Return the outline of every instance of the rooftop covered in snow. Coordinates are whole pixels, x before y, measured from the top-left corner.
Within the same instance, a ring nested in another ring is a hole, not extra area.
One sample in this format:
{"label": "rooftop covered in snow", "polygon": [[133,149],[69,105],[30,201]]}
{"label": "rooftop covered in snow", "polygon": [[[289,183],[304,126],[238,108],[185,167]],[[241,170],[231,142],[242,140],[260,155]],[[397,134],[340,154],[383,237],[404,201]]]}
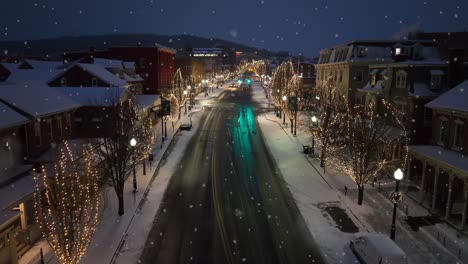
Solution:
{"label": "rooftop covered in snow", "polygon": [[18,126],[26,123],[30,120],[14,110],[7,105],[2,102],[1,103],[1,98],[0,100],[0,130],[6,128]]}
{"label": "rooftop covered in snow", "polygon": [[437,98],[426,104],[425,106],[429,108],[436,109],[440,109],[457,111],[461,112],[468,113],[468,80],[455,87],[441,95]]}
{"label": "rooftop covered in snow", "polygon": [[38,81],[22,81],[20,82],[0,84],[0,98],[7,103],[17,111],[23,112],[33,118],[37,118],[43,116],[74,109],[79,107],[78,103],[68,98],[58,91],[57,88],[48,87],[45,83]]}

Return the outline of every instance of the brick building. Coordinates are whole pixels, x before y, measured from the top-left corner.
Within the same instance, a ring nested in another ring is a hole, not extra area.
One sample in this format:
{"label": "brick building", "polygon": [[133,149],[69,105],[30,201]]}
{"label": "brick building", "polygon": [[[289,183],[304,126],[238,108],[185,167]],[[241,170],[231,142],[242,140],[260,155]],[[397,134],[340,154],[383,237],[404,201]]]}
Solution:
{"label": "brick building", "polygon": [[172,80],[176,70],[175,60],[176,50],[158,45],[151,47],[110,47],[106,53],[106,57],[116,59],[135,62],[136,73],[146,80],[146,85],[143,89],[143,94],[160,94],[161,90],[170,88]]}

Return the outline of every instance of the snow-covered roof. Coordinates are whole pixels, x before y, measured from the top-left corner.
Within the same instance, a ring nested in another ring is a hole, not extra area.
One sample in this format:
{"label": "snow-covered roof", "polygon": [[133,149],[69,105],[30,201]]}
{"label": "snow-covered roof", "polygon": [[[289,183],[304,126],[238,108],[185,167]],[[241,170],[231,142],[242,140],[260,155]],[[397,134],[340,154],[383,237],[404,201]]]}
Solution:
{"label": "snow-covered roof", "polygon": [[26,59],[25,61],[35,69],[56,69],[61,66],[63,65],[63,61],[44,61],[40,60]]}
{"label": "snow-covered roof", "polygon": [[29,119],[14,110],[2,102],[0,100],[0,130],[6,128],[18,126],[29,122]]}
{"label": "snow-covered roof", "polygon": [[375,86],[372,86],[369,81],[362,89],[359,89],[359,91],[364,92],[376,93],[378,94],[382,93],[383,89],[382,84],[382,80],[378,80],[380,81],[377,81]]}
{"label": "snow-covered roof", "polygon": [[[3,198],[0,201],[0,214],[3,214],[3,211],[11,211],[7,208],[19,202],[24,198],[35,191],[35,182],[32,174],[28,174],[16,180],[11,183],[0,188],[0,192]],[[6,219],[1,218],[5,221]]]}
{"label": "snow-covered roof", "polygon": [[4,67],[10,71],[10,72],[17,69],[18,68],[18,64],[14,63],[1,63]]}
{"label": "snow-covered roof", "polygon": [[133,77],[129,75],[126,73],[124,73],[123,76],[125,81],[130,82],[142,81],[145,80],[138,75],[138,74]]}
{"label": "snow-covered roof", "polygon": [[123,62],[125,69],[130,70],[134,70],[135,68],[135,62]]}
{"label": "snow-covered roof", "polygon": [[378,255],[385,256],[404,256],[406,255],[404,251],[395,244],[387,235],[381,234],[368,233],[368,234],[363,235],[373,246],[380,254]]}
{"label": "snow-covered roof", "polygon": [[463,172],[468,176],[468,157],[462,153],[450,150],[439,146],[427,145],[414,145],[409,147],[409,151],[421,155],[438,162],[444,164],[449,167],[456,169]]}
{"label": "snow-covered roof", "polygon": [[42,68],[36,69],[14,69],[10,71],[11,73],[7,80],[8,81],[14,82],[19,81],[26,81],[33,80],[45,82],[47,83],[64,71],[65,70],[59,69],[48,69]]}
{"label": "snow-covered roof", "polygon": [[158,101],[160,96],[158,95],[135,95],[136,103],[137,106],[141,108],[145,108],[150,107],[157,104]]}
{"label": "snow-covered roof", "polygon": [[92,64],[78,63],[77,65],[83,69],[84,70],[89,72],[93,75],[112,86],[117,86],[115,87],[123,86],[127,86],[128,84],[127,82],[121,79],[116,75],[112,73],[105,68],[99,65]]}
{"label": "snow-covered roof", "polygon": [[123,87],[61,87],[57,88],[63,95],[74,101],[78,102],[82,106],[108,106],[113,104],[126,97],[127,88]]}
{"label": "snow-covered roof", "polygon": [[105,68],[121,68],[122,66],[123,61],[121,60],[110,59],[100,58],[94,58],[94,64],[99,65]]}
{"label": "snow-covered roof", "polygon": [[20,81],[22,82],[0,84],[0,98],[14,108],[17,108],[21,110],[32,117],[39,117],[69,110],[79,107],[78,103],[66,97],[55,88],[47,86],[45,83],[38,81]]}
{"label": "snow-covered roof", "polygon": [[468,113],[468,79],[462,83],[441,95],[437,98],[426,104],[425,107],[432,108],[444,109],[462,112]]}
{"label": "snow-covered roof", "polygon": [[408,87],[408,94],[409,96],[420,97],[433,97],[437,96],[440,92],[436,91],[432,91],[426,83],[415,82],[413,85],[413,89],[412,90],[409,84]]}

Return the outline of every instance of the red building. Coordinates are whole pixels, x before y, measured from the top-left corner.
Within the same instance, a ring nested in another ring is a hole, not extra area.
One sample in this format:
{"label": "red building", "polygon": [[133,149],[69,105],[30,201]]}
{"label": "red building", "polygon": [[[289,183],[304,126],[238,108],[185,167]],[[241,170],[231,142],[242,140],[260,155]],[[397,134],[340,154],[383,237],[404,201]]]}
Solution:
{"label": "red building", "polygon": [[161,90],[169,88],[176,70],[175,63],[175,59],[176,51],[173,49],[157,45],[153,47],[110,47],[106,55],[109,58],[119,59],[127,61],[135,61],[136,65],[136,72],[147,81],[147,87],[144,87],[143,92],[145,94],[160,94]]}

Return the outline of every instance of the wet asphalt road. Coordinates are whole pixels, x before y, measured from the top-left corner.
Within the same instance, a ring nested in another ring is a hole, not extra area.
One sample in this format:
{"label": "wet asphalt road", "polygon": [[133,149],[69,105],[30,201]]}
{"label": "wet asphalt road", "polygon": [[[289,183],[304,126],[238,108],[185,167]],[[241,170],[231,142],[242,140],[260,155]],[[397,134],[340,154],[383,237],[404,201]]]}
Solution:
{"label": "wet asphalt road", "polygon": [[213,102],[211,109],[203,110],[198,130],[191,140],[177,170],[173,175],[164,199],[146,243],[144,251],[140,259],[142,263],[189,263],[215,264],[253,263],[258,264],[293,263],[323,263],[316,246],[275,164],[262,141],[262,137],[255,120],[255,113],[259,111],[251,100],[250,91],[226,91]]}

